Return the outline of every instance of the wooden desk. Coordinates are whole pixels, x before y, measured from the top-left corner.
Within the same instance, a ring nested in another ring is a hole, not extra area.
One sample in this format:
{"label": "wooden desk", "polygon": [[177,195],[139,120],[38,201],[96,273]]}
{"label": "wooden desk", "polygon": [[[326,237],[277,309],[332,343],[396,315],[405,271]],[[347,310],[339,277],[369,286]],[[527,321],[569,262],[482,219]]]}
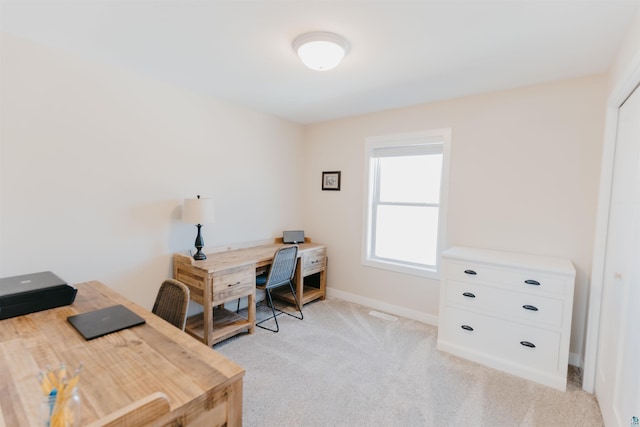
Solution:
{"label": "wooden desk", "polygon": [[[186,284],[191,290],[191,299],[204,306],[204,313],[188,318],[186,331],[209,346],[243,331],[255,332],[255,280],[256,272],[270,265],[276,250],[284,245],[280,243],[270,243],[259,245],[211,253],[207,253],[207,260],[196,261],[188,254],[174,254],[173,263],[174,278]],[[318,298],[324,299],[326,294],[326,246],[321,244],[305,243],[299,245],[299,261],[296,268],[296,293],[302,305]],[[248,317],[242,317],[221,307],[225,302],[234,301],[243,296],[248,296]],[[304,286],[304,278],[319,272],[319,283],[317,287]],[[290,291],[279,296],[293,302]]]}
{"label": "wooden desk", "polygon": [[[0,426],[37,426],[42,392],[36,374],[48,365],[56,369],[63,362],[72,368],[84,363],[79,385],[81,401],[81,426],[86,425],[154,392],[161,391],[169,397],[171,412],[160,419],[157,425],[222,426],[242,426],[242,381],[244,369],[143,308],[133,303],[99,282],[89,282],[77,285],[78,292],[75,302],[71,305],[30,314],[0,321]],[[145,324],[87,341],[67,322],[66,317],[116,304],[123,304],[146,320]]]}

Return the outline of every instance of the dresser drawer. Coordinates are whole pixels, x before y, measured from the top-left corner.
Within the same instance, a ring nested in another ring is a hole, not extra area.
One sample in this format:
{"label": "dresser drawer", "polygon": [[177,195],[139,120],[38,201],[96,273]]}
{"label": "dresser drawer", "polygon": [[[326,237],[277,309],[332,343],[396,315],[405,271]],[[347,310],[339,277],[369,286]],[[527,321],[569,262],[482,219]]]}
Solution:
{"label": "dresser drawer", "polygon": [[501,338],[496,345],[497,353],[505,359],[517,364],[544,371],[556,371],[559,369],[560,341],[561,334],[557,332],[536,328],[519,324],[515,323],[504,323],[501,332]]}
{"label": "dresser drawer", "polygon": [[303,276],[307,276],[324,270],[326,266],[326,248],[319,248],[314,250],[303,253],[302,258],[302,272]]}
{"label": "dresser drawer", "polygon": [[446,273],[449,277],[459,280],[475,283],[481,283],[508,288],[520,292],[525,292],[537,294],[552,294],[563,296],[566,291],[566,286],[570,286],[570,282],[562,276],[558,276],[532,271],[494,267],[472,262],[459,262],[447,262]]}
{"label": "dresser drawer", "polygon": [[545,326],[557,328],[562,327],[563,313],[563,300],[559,299],[526,293],[513,292],[500,288],[473,283],[450,280],[443,285],[446,293],[446,300],[448,304],[462,306],[487,315],[504,318],[508,320],[520,320],[536,326]]}
{"label": "dresser drawer", "polygon": [[560,333],[541,329],[513,322],[505,322],[504,320],[459,309],[448,307],[446,313],[447,319],[444,327],[442,339],[451,343],[481,354],[486,354],[496,359],[503,360],[512,364],[525,366],[535,369],[553,371],[558,369],[560,342]]}
{"label": "dresser drawer", "polygon": [[212,288],[213,300],[215,304],[221,303],[241,297],[255,291],[255,269],[252,265],[226,270],[222,274],[213,274]]}

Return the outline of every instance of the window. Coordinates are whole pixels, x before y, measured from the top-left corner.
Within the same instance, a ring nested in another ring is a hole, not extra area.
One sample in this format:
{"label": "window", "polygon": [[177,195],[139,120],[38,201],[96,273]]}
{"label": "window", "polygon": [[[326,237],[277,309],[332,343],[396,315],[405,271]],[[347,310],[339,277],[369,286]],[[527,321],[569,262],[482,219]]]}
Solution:
{"label": "window", "polygon": [[436,278],[438,274],[439,249],[442,245],[446,205],[450,128],[411,134],[370,138],[366,140],[366,169],[365,237],[363,252],[363,264],[375,267]]}

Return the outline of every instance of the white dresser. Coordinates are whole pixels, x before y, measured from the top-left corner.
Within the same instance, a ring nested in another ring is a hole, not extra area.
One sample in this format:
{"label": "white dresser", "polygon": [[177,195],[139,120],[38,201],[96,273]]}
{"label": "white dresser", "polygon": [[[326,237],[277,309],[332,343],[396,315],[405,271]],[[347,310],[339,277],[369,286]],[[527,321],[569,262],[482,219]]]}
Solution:
{"label": "white dresser", "polygon": [[454,247],[444,252],[440,296],[440,309],[437,348],[446,352],[564,391],[566,387],[571,326],[575,270],[570,260],[464,247]]}

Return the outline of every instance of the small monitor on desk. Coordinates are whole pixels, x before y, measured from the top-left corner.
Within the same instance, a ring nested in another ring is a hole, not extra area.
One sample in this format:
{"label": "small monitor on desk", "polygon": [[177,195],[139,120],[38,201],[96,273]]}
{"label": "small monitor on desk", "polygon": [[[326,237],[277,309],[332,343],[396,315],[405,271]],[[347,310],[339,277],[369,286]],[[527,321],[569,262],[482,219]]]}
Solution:
{"label": "small monitor on desk", "polygon": [[283,243],[288,244],[293,244],[304,243],[305,241],[304,231],[302,230],[297,230],[293,231],[284,231],[283,234]]}

